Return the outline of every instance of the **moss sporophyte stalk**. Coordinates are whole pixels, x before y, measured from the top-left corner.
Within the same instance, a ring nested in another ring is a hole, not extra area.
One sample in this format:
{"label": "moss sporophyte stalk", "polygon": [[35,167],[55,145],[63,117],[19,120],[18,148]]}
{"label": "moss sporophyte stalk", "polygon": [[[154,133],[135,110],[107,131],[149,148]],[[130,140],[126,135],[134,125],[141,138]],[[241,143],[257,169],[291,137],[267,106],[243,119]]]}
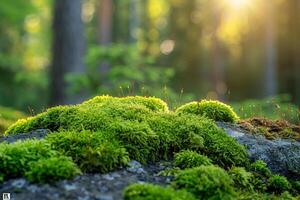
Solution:
{"label": "moss sporophyte stalk", "polygon": [[286,192],[297,194],[299,186],[290,183],[285,177],[281,177],[271,173],[263,162],[259,161],[251,164],[245,147],[232,138],[222,129],[217,126],[215,121],[221,121],[235,123],[239,118],[230,106],[217,101],[204,100],[183,105],[175,111],[170,110],[165,102],[158,98],[135,96],[125,97],[97,96],[80,104],[68,106],[57,106],[37,115],[18,121],[7,129],[6,135],[25,133],[39,129],[47,129],[51,131],[43,140],[30,139],[9,144],[4,142],[0,144],[0,182],[13,178],[24,177],[30,181],[39,183],[52,182],[64,179],[70,179],[83,173],[107,173],[126,166],[130,160],[136,160],[144,164],[165,160],[171,162],[176,171],[174,179],[170,185],[160,186],[149,184],[134,184],[124,190],[124,199],[128,200],[153,199],[236,199],[241,197],[241,191],[259,195],[276,193],[276,195]]}

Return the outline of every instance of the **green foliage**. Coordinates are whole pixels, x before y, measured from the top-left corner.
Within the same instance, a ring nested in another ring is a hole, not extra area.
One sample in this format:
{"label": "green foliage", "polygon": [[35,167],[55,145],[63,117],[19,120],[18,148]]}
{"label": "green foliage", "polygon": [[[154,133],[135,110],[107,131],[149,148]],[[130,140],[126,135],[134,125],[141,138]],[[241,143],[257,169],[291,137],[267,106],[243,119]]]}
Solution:
{"label": "green foliage", "polygon": [[37,161],[42,158],[49,158],[57,154],[57,152],[53,151],[48,144],[43,141],[31,140],[27,140],[25,141],[18,141],[12,144],[2,143],[0,145],[0,170],[3,174],[5,179],[18,177],[23,176],[25,172],[29,169],[29,162]]}
{"label": "green foliage", "polygon": [[[87,67],[86,73],[80,75],[71,73],[67,75],[67,79],[73,87],[69,90],[75,93],[82,90],[87,92],[91,95],[102,94],[107,94],[120,96],[124,96],[136,94],[139,95],[156,96],[173,101],[176,100],[191,99],[191,95],[187,94],[183,96],[177,96],[173,89],[167,88],[166,87],[170,82],[174,75],[174,69],[165,67],[158,66],[155,57],[143,54],[136,46],[123,44],[113,44],[108,47],[106,46],[92,46],[89,48],[85,59]],[[109,70],[107,70],[103,73],[99,73],[99,65],[101,69],[101,65],[105,65],[106,67],[109,66]]]}
{"label": "green foliage", "polygon": [[228,172],[228,173],[233,181],[236,188],[241,188],[239,189],[251,191],[253,190],[253,185],[252,187],[251,180],[253,175],[249,172],[246,171],[245,168],[239,167],[232,167]]}
{"label": "green foliage", "polygon": [[157,185],[147,184],[133,184],[125,188],[123,198],[124,196],[124,200],[176,200],[196,200],[196,198],[191,194],[184,190],[175,190],[169,187],[162,187]]}
{"label": "green foliage", "polygon": [[4,132],[9,126],[19,119],[24,118],[25,118],[25,114],[22,113],[22,112],[9,108],[0,106],[0,134]]}
{"label": "green foliage", "polygon": [[253,163],[251,163],[250,167],[251,171],[252,171],[266,177],[270,177],[271,176],[271,172],[268,168],[266,163],[265,162],[261,160],[258,160]]}
{"label": "green foliage", "polygon": [[274,175],[270,177],[268,181],[268,190],[273,192],[277,194],[279,194],[283,192],[287,191],[291,189],[291,186],[289,182],[285,177],[278,175]]}
{"label": "green foliage", "polygon": [[128,154],[126,150],[119,143],[113,136],[109,135],[99,132],[95,132],[83,131],[78,133],[69,131],[71,132],[62,132],[49,134],[46,138],[46,141],[50,143],[52,148],[59,151],[65,155],[70,156],[79,167],[85,172],[108,172],[122,166],[126,165],[129,160]]}
{"label": "green foliage", "polygon": [[248,100],[243,102],[237,103],[231,103],[234,108],[234,109],[242,119],[250,118],[255,117],[260,117],[275,120],[286,120],[292,123],[297,124],[300,122],[300,115],[298,106],[291,103],[291,97],[288,95],[278,95],[280,96],[270,97],[265,99],[257,100]]}
{"label": "green foliage", "polygon": [[190,192],[194,194],[198,199],[225,199],[223,200],[232,199],[236,199],[236,194],[232,186],[232,181],[228,174],[222,169],[218,167],[212,166],[200,166],[200,167],[189,169],[184,170],[177,175],[174,180],[172,184],[177,189],[185,189]]}
{"label": "green foliage", "polygon": [[55,157],[45,158],[39,159],[39,160],[35,162],[31,162],[29,165],[29,170],[25,173],[25,177],[30,181],[33,182],[42,183],[46,183],[53,182],[61,180],[69,179],[77,175],[81,174],[81,172],[76,165],[70,158],[63,156],[53,156]]}
{"label": "green foliage", "polygon": [[199,102],[192,102],[184,105],[180,107],[175,111],[178,113],[188,113],[198,115],[205,116],[215,121],[234,122],[236,122],[239,118],[237,115],[230,106],[218,101],[208,100],[203,100]]}
{"label": "green foliage", "polygon": [[212,165],[212,161],[207,157],[196,152],[188,150],[185,150],[175,154],[173,163],[174,165],[175,166],[180,168],[183,169],[189,168],[198,167],[202,165],[206,166],[211,165]]}

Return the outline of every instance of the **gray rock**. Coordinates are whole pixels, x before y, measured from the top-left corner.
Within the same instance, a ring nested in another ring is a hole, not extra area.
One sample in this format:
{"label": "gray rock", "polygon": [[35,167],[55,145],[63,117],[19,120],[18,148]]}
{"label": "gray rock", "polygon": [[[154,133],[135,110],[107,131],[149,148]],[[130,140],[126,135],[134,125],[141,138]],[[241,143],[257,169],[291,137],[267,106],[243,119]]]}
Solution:
{"label": "gray rock", "polygon": [[252,161],[258,160],[262,160],[266,162],[271,171],[275,173],[281,174],[290,178],[300,180],[300,142],[286,139],[278,139],[270,140],[266,139],[263,135],[255,135],[248,132],[244,130],[233,124],[224,123],[218,122],[218,125],[224,129],[226,133],[237,140],[241,144],[245,145],[248,151],[249,156]]}
{"label": "gray rock", "polygon": [[[50,200],[54,199],[59,200],[71,199],[78,200],[121,200],[122,198],[123,189],[127,186],[133,183],[146,182],[155,184],[164,185],[168,182],[167,177],[159,177],[155,175],[160,171],[161,163],[149,164],[144,166],[136,161],[130,161],[131,165],[129,167],[130,173],[127,168],[121,169],[120,170],[105,174],[85,174],[75,177],[71,180],[65,180],[52,184],[35,184],[27,182],[25,179],[19,179],[9,180],[0,185],[0,194],[7,192],[11,192],[12,199],[21,200],[25,200],[29,199],[34,200],[39,200],[41,199]],[[138,173],[141,167],[146,173]]]}
{"label": "gray rock", "polygon": [[10,135],[6,136],[1,136],[0,134],[0,143],[2,142],[13,143],[19,140],[31,139],[35,138],[36,139],[43,139],[50,131],[46,129],[37,129],[37,130],[29,132],[30,133],[23,133]]}

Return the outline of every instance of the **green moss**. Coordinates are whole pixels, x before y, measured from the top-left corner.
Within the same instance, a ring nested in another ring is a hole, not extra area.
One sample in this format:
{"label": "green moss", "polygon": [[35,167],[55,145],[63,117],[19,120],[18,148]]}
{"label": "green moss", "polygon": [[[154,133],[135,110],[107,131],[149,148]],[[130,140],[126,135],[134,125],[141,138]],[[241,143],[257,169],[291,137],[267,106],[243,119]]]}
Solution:
{"label": "green moss", "polygon": [[47,111],[25,120],[21,120],[12,126],[7,130],[6,134],[15,134],[30,131],[41,128],[48,129],[52,131],[71,131],[80,132],[83,130],[89,130],[93,132],[104,132],[114,136],[127,150],[131,158],[144,163],[147,161],[153,161],[172,158],[174,153],[187,149],[196,151],[205,154],[217,164],[224,167],[239,166],[243,166],[247,164],[248,160],[245,148],[219,128],[216,125],[213,121],[203,117],[190,114],[183,114],[179,115],[173,112],[156,112],[147,104],[158,99],[137,97],[115,98],[102,96],[81,104],[74,106],[60,106],[48,109]]}
{"label": "green moss", "polygon": [[292,189],[294,194],[299,194],[300,196],[300,181],[291,181]]}
{"label": "green moss", "polygon": [[29,163],[38,160],[42,158],[50,158],[58,153],[52,150],[51,150],[50,146],[43,141],[31,140],[27,140],[22,142],[18,141],[12,144],[2,143],[0,145],[0,170],[3,174],[5,179],[18,177],[23,176],[25,172],[29,169]]}
{"label": "green moss", "polygon": [[24,118],[27,116],[23,113],[19,111],[9,108],[0,106],[0,134],[5,132],[5,131],[8,127],[19,119]]}
{"label": "green moss", "polygon": [[65,155],[70,156],[79,167],[85,172],[108,172],[117,168],[123,166],[127,164],[129,160],[128,154],[125,148],[121,146],[117,140],[112,136],[104,133],[98,132],[83,131],[78,133],[69,131],[71,132],[62,132],[49,134],[46,138],[46,141],[50,143],[52,148],[59,151]]}
{"label": "green moss", "polygon": [[160,111],[165,112],[169,110],[168,107],[168,106],[165,102],[158,98],[152,97],[131,96],[126,97],[122,97],[102,96],[97,96],[93,98],[82,103],[85,104],[89,104],[87,105],[96,104],[101,104],[114,103],[125,104],[138,105],[142,105],[149,109],[153,111]]}
{"label": "green moss", "polygon": [[279,194],[283,192],[287,191],[292,188],[289,182],[285,177],[278,175],[274,175],[270,177],[268,181],[268,190],[277,194]]}
{"label": "green moss", "polygon": [[160,143],[160,155],[164,155],[167,152],[178,152],[185,149],[194,150],[198,152],[202,152],[216,163],[227,168],[233,165],[240,166],[245,166],[248,162],[248,157],[244,146],[240,145],[237,141],[226,134],[222,129],[218,128],[214,122],[206,118],[188,114],[182,115],[177,115],[173,113],[160,113],[148,118],[148,123],[152,130],[153,130],[159,135]]}
{"label": "green moss", "polygon": [[69,106],[60,106],[54,107],[49,109],[45,112],[29,118],[20,120],[8,128],[8,129],[5,133],[6,135],[11,134],[15,134],[27,132],[42,128],[44,129],[48,129],[52,131],[65,130],[75,130],[79,131],[83,129],[88,130],[92,130],[94,131],[108,129],[110,128],[109,124],[113,122],[120,121],[142,121],[149,116],[152,112],[144,106],[138,105],[120,104],[110,103],[104,106],[100,104],[85,105]]}
{"label": "green moss", "polygon": [[208,100],[203,100],[199,102],[192,102],[184,105],[180,107],[175,111],[178,113],[188,113],[198,115],[205,116],[213,120],[217,121],[232,122],[236,122],[239,118],[237,115],[230,106],[218,101]]}
{"label": "green moss", "polygon": [[200,167],[189,169],[184,170],[177,175],[174,180],[172,184],[177,189],[185,189],[190,192],[194,194],[198,199],[236,199],[236,194],[232,186],[232,181],[228,174],[222,169],[218,167],[212,166],[200,166]]}
{"label": "green moss", "polygon": [[253,175],[249,172],[246,171],[245,168],[239,167],[232,167],[228,172],[228,173],[233,181],[234,181],[234,186],[242,190],[252,191],[253,189],[253,187],[251,183],[251,179],[253,178]]}
{"label": "green moss", "polygon": [[4,180],[4,176],[1,172],[0,174],[0,182],[1,184]]}
{"label": "green moss", "polygon": [[157,134],[152,130],[146,122],[139,122],[126,121],[122,122],[117,122],[111,123],[110,131],[121,143],[127,150],[129,154],[131,159],[137,160],[145,164],[147,161],[155,161],[159,160],[159,153],[158,149],[159,145],[159,138]]}
{"label": "green moss", "polygon": [[258,160],[253,163],[251,163],[250,168],[250,170],[261,175],[266,177],[270,177],[271,176],[271,172],[268,168],[266,163],[265,162],[261,160]]}
{"label": "green moss", "polygon": [[196,152],[188,150],[185,150],[175,154],[174,159],[174,163],[173,161],[174,166],[178,167],[182,169],[197,167],[204,165],[205,166],[212,165],[212,161],[206,156],[199,154]]}
{"label": "green moss", "polygon": [[124,200],[196,200],[196,198],[190,193],[184,190],[175,190],[169,187],[162,187],[157,185],[149,184],[133,184],[129,186],[124,190]]}
{"label": "green moss", "polygon": [[181,170],[180,168],[176,167],[171,167],[173,168],[168,168],[159,172],[157,175],[158,176],[176,176]]}
{"label": "green moss", "polygon": [[29,170],[25,173],[25,177],[31,182],[44,183],[54,182],[60,180],[69,179],[77,175],[81,174],[81,172],[74,162],[73,163],[71,159],[67,157],[63,156],[54,156],[56,157],[46,158],[42,158],[35,162],[31,162],[29,165]]}
{"label": "green moss", "polygon": [[275,196],[277,195],[271,194],[272,195],[265,193],[260,193],[250,192],[252,193],[246,192],[240,192],[238,196],[238,200],[295,200],[298,198],[295,198],[290,194],[287,192],[282,193],[280,196]]}

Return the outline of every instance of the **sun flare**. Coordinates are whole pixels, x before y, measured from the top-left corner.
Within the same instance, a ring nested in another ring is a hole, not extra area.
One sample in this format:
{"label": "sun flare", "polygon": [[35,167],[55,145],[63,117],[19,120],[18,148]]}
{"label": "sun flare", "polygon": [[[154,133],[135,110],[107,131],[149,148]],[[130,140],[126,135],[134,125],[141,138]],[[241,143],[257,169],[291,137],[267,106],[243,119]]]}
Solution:
{"label": "sun flare", "polygon": [[235,9],[240,9],[245,7],[249,4],[251,0],[227,0],[227,1],[229,5],[230,6]]}

